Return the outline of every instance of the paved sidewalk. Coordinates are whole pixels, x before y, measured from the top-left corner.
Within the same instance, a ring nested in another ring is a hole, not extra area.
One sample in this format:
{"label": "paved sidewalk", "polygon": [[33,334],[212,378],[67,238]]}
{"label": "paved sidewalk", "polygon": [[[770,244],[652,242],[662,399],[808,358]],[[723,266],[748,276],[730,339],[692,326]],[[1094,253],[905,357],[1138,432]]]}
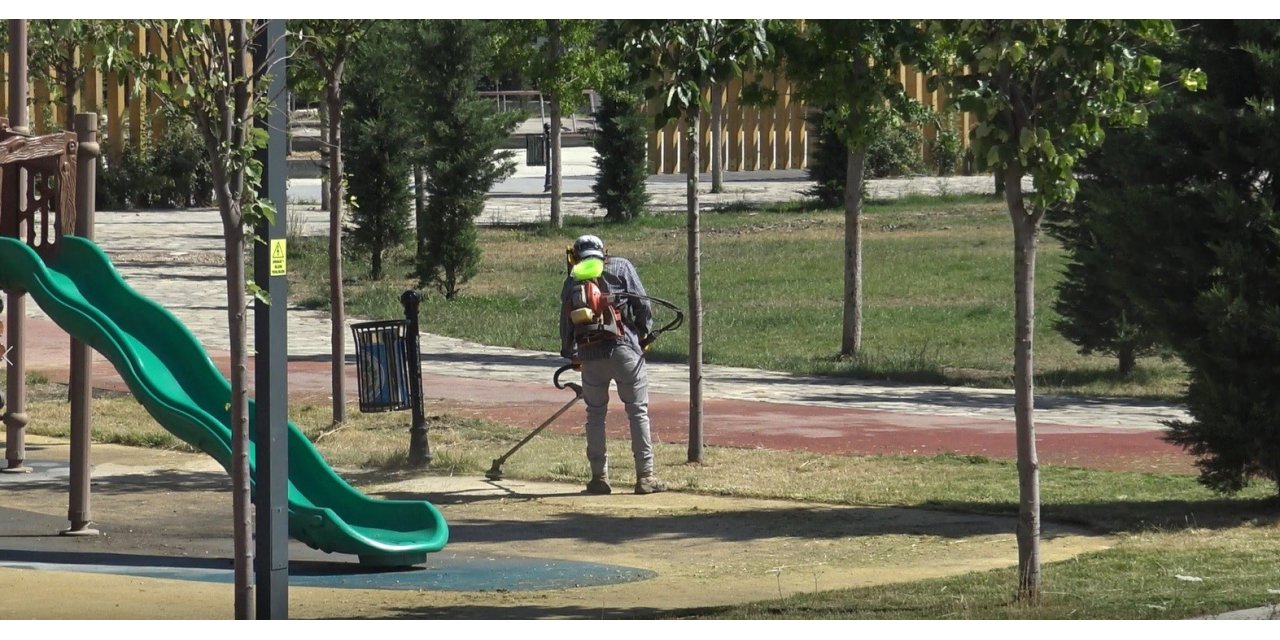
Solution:
{"label": "paved sidewalk", "polygon": [[[710,194],[711,174],[700,174],[700,204],[707,210],[726,207],[788,202],[802,199],[813,183],[808,181],[803,170],[781,170],[762,172],[726,172],[724,193]],[[492,189],[483,214],[476,220],[480,225],[518,224],[549,221],[549,198],[543,190],[545,182],[545,166],[524,166],[522,153],[516,157],[517,162],[515,174]],[[991,176],[934,177],[874,179],[867,182],[867,197],[872,200],[891,200],[911,195],[974,194],[995,192]],[[605,215],[595,202],[592,187],[596,171],[594,150],[586,147],[564,148],[562,166],[562,215],[596,218]],[[651,210],[664,213],[681,213],[686,211],[686,179],[684,175],[659,175],[650,177],[647,183]],[[292,179],[290,186],[290,201],[311,206],[319,202],[320,179]],[[1029,178],[1023,184],[1027,190],[1032,186]]]}
{"label": "paved sidewalk", "polygon": [[[228,351],[221,223],[215,210],[97,213],[96,239],[131,286],[172,311],[213,352]],[[791,375],[785,373],[710,365],[704,370],[704,394],[706,398],[796,404],[832,408],[848,408],[927,415],[1004,420],[1012,419],[1012,391],[934,386],[909,386]],[[427,333],[423,337],[424,372],[437,375],[546,385],[551,370],[563,363],[558,355],[482,345]],[[1053,424],[1109,427],[1145,431],[1163,431],[1162,421],[1189,417],[1181,408],[1150,403],[1042,396],[1037,399],[1037,421]],[[296,359],[322,359],[330,355],[330,318],[323,312],[293,308],[289,312],[289,354]],[[688,393],[688,366],[653,362],[650,368],[652,392],[675,395]],[[792,200],[803,183],[757,180],[733,182],[734,188],[753,188],[763,202]],[[328,214],[312,206],[297,204],[288,213],[301,234],[326,234]],[[874,189],[901,190],[904,180],[872,181]],[[975,190],[974,178],[956,178],[951,180]],[[348,355],[355,352],[350,331],[345,334]],[[34,304],[28,312],[38,317],[43,315]],[[253,331],[247,338],[252,352]],[[367,320],[348,318],[350,324]]]}
{"label": "paved sidewalk", "polygon": [[[1005,390],[883,384],[710,365],[704,368],[705,413],[716,443],[735,446],[791,447],[833,452],[920,453],[951,451],[1003,457],[1012,456],[1012,392]],[[215,210],[97,213],[96,239],[132,287],[170,309],[202,341],[215,362],[224,363],[229,347],[226,331],[225,287],[220,224]],[[428,397],[524,427],[536,424],[566,397],[549,384],[552,371],[563,363],[558,355],[482,345],[426,333],[422,342]],[[1085,464],[1103,454],[1102,466],[1124,468],[1147,455],[1174,461],[1181,470],[1189,469],[1189,458],[1160,439],[1164,421],[1188,417],[1182,408],[1142,402],[1041,396],[1037,398],[1038,434],[1050,463]],[[289,314],[290,390],[323,400],[329,388],[330,321],[325,313],[291,308]],[[650,363],[655,437],[677,442],[687,435],[688,366],[668,363]],[[773,180],[735,178],[730,189],[750,190],[759,203],[791,200],[806,184],[783,175]],[[56,338],[58,331],[48,321],[27,344],[43,354],[28,355],[31,368],[62,368],[66,342]],[[303,234],[326,234],[328,213],[299,202],[290,208],[290,225]],[[973,178],[954,178],[946,189],[981,188]],[[902,181],[872,181],[872,190],[903,190]],[[684,185],[664,177],[654,178],[654,192],[673,185],[683,194]],[[577,430],[581,423],[572,411],[557,428]],[[99,355],[100,380],[119,380]],[[347,361],[348,394],[355,394],[354,365]],[[43,316],[34,304],[27,305],[30,316]],[[937,180],[927,179],[912,189],[927,188]],[[348,330],[346,353],[355,353]]]}

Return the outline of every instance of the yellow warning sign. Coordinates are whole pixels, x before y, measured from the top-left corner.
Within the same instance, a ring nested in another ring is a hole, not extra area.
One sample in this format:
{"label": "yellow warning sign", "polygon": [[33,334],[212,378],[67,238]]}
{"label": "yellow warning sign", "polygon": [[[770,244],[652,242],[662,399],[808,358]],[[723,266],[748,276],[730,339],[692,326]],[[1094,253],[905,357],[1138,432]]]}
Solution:
{"label": "yellow warning sign", "polygon": [[270,242],[270,276],[281,276],[286,275],[287,271],[286,262],[286,239],[272,239]]}

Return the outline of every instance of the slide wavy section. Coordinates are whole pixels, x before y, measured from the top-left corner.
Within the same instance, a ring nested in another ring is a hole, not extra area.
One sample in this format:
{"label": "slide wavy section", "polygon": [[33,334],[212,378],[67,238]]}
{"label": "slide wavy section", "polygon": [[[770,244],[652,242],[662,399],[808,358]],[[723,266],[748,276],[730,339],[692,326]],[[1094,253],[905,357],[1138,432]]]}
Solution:
{"label": "slide wavy section", "polygon": [[[164,428],[229,469],[231,460],[230,385],[195,337],[171,312],[130,288],[98,245],[83,238],[66,236],[58,256],[46,264],[30,247],[12,238],[0,238],[0,286],[25,289],[56,324],[106,357],[114,365],[136,398]],[[406,566],[424,562],[426,553],[439,551],[448,541],[448,528],[439,510],[427,501],[371,499],[350,485],[333,470],[292,421],[288,424],[289,476],[288,504],[290,536],[325,552],[357,555],[362,563],[387,566]],[[250,399],[250,434],[254,433],[255,410]],[[250,443],[250,466],[254,467],[254,444]]]}

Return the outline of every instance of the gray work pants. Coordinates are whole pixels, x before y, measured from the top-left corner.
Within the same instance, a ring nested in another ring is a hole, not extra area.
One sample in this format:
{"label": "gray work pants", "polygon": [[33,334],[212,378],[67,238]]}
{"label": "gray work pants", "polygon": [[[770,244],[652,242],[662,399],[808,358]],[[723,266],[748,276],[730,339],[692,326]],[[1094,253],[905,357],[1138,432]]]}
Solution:
{"label": "gray work pants", "polygon": [[609,386],[611,381],[616,381],[619,398],[623,401],[630,425],[631,445],[638,478],[653,474],[653,459],[648,408],[647,375],[643,356],[627,345],[617,345],[607,358],[583,360],[581,372],[586,415],[587,456],[593,476],[607,476],[607,461],[605,424],[609,399]]}

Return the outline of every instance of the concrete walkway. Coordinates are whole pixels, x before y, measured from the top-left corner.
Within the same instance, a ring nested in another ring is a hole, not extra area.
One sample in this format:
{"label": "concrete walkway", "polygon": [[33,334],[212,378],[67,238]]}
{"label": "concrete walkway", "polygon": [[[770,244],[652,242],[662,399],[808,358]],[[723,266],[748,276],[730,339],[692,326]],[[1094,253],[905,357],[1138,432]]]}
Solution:
{"label": "concrete walkway", "polygon": [[[802,199],[812,184],[801,169],[761,172],[726,172],[724,193],[710,194],[710,174],[700,174],[700,203],[705,209],[789,202]],[[482,225],[517,224],[549,221],[549,198],[543,190],[545,182],[545,167],[524,165],[522,152],[514,158],[517,163],[515,174],[492,189],[483,214],[476,221]],[[562,211],[565,216],[602,218],[604,213],[595,202],[592,188],[596,171],[594,150],[588,147],[564,148],[562,164]],[[991,176],[953,176],[944,178],[934,177],[877,179],[868,180],[867,197],[872,200],[890,200],[912,195],[924,195],[993,193],[994,188]],[[686,208],[686,180],[684,175],[660,175],[650,177],[647,183],[651,210],[664,213],[684,212]],[[299,205],[314,205],[320,200],[320,179],[295,179],[290,182],[289,199]],[[1024,181],[1024,189],[1031,189],[1030,178]]]}
{"label": "concrete walkway", "polygon": [[[215,210],[97,212],[96,239],[132,287],[172,311],[212,352],[228,351],[221,223]],[[783,403],[836,409],[854,407],[864,410],[991,420],[1012,420],[1012,391],[1002,390],[880,384],[711,365],[704,369],[704,396],[713,399]],[[427,333],[423,338],[424,372],[431,375],[546,385],[551,371],[564,362],[555,354],[487,346]],[[1037,400],[1037,420],[1044,423],[1150,432],[1164,430],[1162,421],[1188,418],[1184,409],[1152,403],[1040,396]],[[330,322],[326,313],[300,309],[289,309],[289,354],[294,359],[323,359],[330,354]],[[753,175],[749,181],[733,174],[725,198],[743,198],[755,204],[795,200],[808,184],[785,175],[769,181]],[[885,197],[906,193],[937,192],[940,183],[943,190],[977,192],[991,187],[989,179],[961,178],[871,181],[870,191]],[[651,392],[676,396],[688,393],[688,366],[676,364],[651,363]],[[300,200],[289,209],[290,226],[306,236],[327,234],[327,213]],[[672,198],[677,190],[682,208],[685,185],[656,176],[651,187],[656,202]],[[545,204],[545,195],[516,197],[511,206],[530,198]],[[354,354],[353,338],[348,330],[346,353]],[[521,205],[530,221],[538,216],[530,207]],[[34,304],[28,304],[29,315],[44,316]],[[349,317],[349,324],[369,320]],[[248,334],[252,353],[253,334]]]}
{"label": "concrete walkway", "polygon": [[[829,453],[933,454],[954,453],[1008,459],[1014,457],[1012,393],[1007,390],[885,384],[711,365],[704,368],[706,441],[709,445],[795,449]],[[171,310],[203,343],[216,364],[227,366],[226,298],[220,224],[215,210],[98,213],[96,239],[132,287]],[[428,333],[422,338],[425,395],[432,410],[447,410],[531,428],[566,401],[565,393],[549,385],[552,372],[564,362],[556,354],[482,345]],[[1183,408],[1140,401],[1038,396],[1036,416],[1042,463],[1089,467],[1191,473],[1191,458],[1162,440],[1164,421],[1188,418]],[[289,309],[290,394],[321,404],[328,402],[330,384],[330,320],[324,312]],[[688,367],[680,364],[651,362],[651,411],[655,440],[684,443],[688,436]],[[67,342],[48,319],[32,323],[27,366],[62,381]],[[749,181],[734,175],[728,191],[750,189],[756,205],[793,200],[805,184],[783,174],[771,180],[754,174]],[[290,225],[298,234],[326,234],[327,214],[300,200],[289,209]],[[357,388],[351,333],[346,331],[346,390],[353,405]],[[871,181],[870,191],[885,193],[933,189],[937,178],[907,189],[899,181]],[[96,385],[124,386],[108,363],[98,355]],[[580,404],[551,428],[570,433],[581,432]],[[988,183],[969,178],[947,178],[945,190],[979,189]],[[683,194],[683,185],[666,177],[654,177],[651,186],[656,197],[675,186]],[[620,412],[611,412],[609,429],[625,433]],[[43,316],[35,305],[27,305],[31,316]],[[383,319],[348,318],[349,323]]]}

